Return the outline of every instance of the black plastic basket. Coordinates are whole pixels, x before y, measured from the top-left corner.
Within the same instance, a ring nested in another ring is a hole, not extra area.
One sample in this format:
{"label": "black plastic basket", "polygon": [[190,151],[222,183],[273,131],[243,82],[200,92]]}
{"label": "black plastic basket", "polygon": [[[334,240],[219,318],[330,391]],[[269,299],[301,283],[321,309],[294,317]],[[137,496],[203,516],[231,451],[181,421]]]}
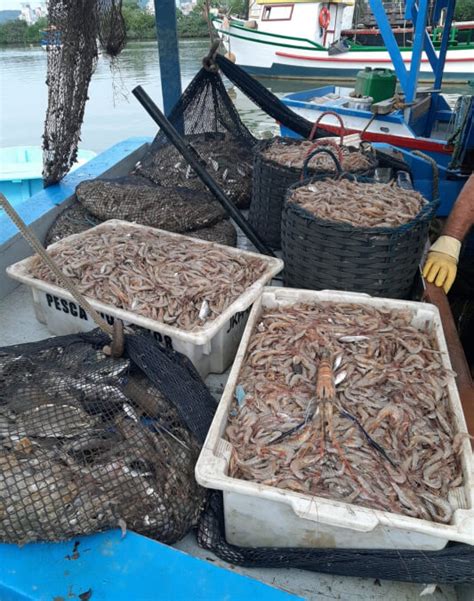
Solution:
{"label": "black plastic basket", "polygon": [[[411,289],[428,235],[429,226],[438,205],[438,200],[427,203],[412,221],[394,228],[381,227],[365,228],[321,219],[290,200],[294,190],[312,182],[324,180],[328,176],[315,176],[290,187],[287,193],[282,219],[282,244],[284,264],[284,285],[292,287],[314,289],[330,289],[363,292],[376,296],[395,298],[406,298]],[[368,183],[373,180],[343,173],[336,158],[332,155],[337,165],[340,177]]]}
{"label": "black plastic basket", "polygon": [[[281,216],[287,190],[292,185],[301,180],[301,167],[286,167],[264,157],[263,152],[277,140],[281,143],[289,146],[298,145],[307,140],[299,139],[278,137],[263,142],[258,145],[254,159],[252,199],[248,219],[251,224],[265,243],[274,248],[281,248]],[[311,167],[308,171],[310,175],[320,175],[335,176],[334,172]],[[357,174],[369,176],[374,174],[377,164],[376,158],[371,159],[372,164],[370,169]]]}

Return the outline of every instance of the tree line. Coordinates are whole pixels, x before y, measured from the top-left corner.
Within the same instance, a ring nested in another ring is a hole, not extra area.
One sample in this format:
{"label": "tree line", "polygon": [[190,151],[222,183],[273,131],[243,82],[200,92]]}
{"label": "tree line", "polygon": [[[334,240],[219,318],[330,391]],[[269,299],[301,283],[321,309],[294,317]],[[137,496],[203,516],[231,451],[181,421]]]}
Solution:
{"label": "tree line", "polygon": [[[206,16],[206,6],[223,7],[228,14],[244,14],[246,0],[199,0],[189,15],[185,15],[177,8],[177,23],[179,36],[183,38],[194,38],[205,37],[209,34]],[[137,0],[124,0],[122,10],[128,37],[129,40],[147,40],[156,38],[155,17],[140,7]],[[0,25],[0,45],[13,44],[31,44],[40,43],[42,36],[42,32],[47,26],[46,18],[40,18],[34,25],[28,25],[25,21],[19,20],[9,21]],[[474,0],[458,0],[456,6],[455,19],[459,21],[474,20]]]}
{"label": "tree line", "polygon": [[[122,9],[128,40],[141,40],[156,39],[155,18],[152,14],[140,7],[137,0],[123,0]],[[29,25],[23,20],[9,21],[0,25],[0,45],[11,44],[32,44],[39,43],[43,36],[42,32],[47,28],[47,19],[41,17],[35,24]],[[178,36],[185,38],[195,38],[208,36],[208,22],[206,16],[207,0],[199,0],[189,15],[185,15],[177,8],[177,18]],[[213,7],[225,5],[226,12],[240,13],[244,10],[245,0],[210,0],[209,5]]]}

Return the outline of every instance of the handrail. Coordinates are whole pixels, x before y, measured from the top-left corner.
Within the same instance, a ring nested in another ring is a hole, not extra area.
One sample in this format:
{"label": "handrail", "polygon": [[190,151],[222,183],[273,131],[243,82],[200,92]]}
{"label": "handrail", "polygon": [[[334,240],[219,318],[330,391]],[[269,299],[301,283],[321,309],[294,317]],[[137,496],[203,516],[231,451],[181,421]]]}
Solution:
{"label": "handrail", "polygon": [[[277,34],[249,28],[231,21],[233,28],[260,34],[258,35],[297,41],[304,42],[310,45],[319,50],[328,50],[325,47],[307,38],[303,38],[294,36],[289,36],[281,34]],[[222,18],[215,16],[211,20],[217,22],[222,23]],[[229,33],[224,29],[218,29],[224,34]]]}
{"label": "handrail", "polygon": [[[425,300],[435,305],[439,310],[450,357],[452,366],[456,374],[456,382],[458,389],[469,434],[474,437],[474,384],[461,342],[459,338],[454,320],[447,297],[442,289],[425,281],[426,289],[424,295]],[[474,447],[474,441],[472,443]]]}

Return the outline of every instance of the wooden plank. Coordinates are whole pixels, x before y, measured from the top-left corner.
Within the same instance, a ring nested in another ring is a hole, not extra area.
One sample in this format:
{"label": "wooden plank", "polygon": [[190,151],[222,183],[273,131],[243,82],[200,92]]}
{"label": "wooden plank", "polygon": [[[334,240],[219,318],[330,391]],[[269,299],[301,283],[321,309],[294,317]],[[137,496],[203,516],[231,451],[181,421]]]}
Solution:
{"label": "wooden plank", "polygon": [[454,319],[449,304],[447,297],[442,289],[432,284],[426,282],[425,300],[437,306],[440,312],[442,322],[453,369],[456,373],[456,381],[469,433],[474,437],[474,385],[461,342],[458,335]]}

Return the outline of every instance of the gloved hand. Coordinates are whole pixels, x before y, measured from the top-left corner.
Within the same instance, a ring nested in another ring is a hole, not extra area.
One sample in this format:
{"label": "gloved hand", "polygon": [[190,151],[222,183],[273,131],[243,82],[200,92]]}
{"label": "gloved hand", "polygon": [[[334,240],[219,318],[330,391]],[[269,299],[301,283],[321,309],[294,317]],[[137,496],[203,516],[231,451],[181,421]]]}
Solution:
{"label": "gloved hand", "polygon": [[428,254],[423,270],[423,275],[429,283],[434,283],[439,287],[443,287],[445,293],[448,293],[456,277],[457,267],[461,246],[461,242],[455,238],[443,235],[432,245]]}

